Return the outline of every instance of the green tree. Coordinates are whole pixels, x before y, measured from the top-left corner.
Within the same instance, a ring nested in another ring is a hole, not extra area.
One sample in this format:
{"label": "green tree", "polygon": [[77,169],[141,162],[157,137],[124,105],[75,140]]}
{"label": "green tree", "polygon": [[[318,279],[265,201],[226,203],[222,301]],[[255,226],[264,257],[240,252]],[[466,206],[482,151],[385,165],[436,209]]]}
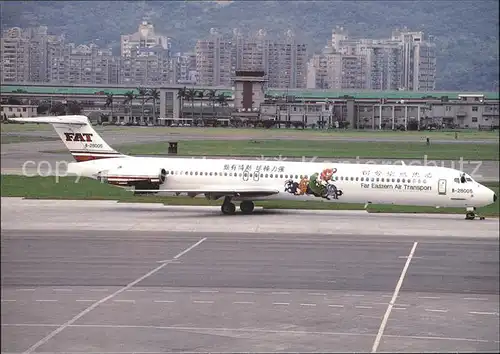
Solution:
{"label": "green tree", "polygon": [[195,123],[194,112],[194,101],[196,97],[197,93],[197,91],[193,88],[186,90],[186,99],[190,100],[191,102],[191,113],[192,121],[193,125]]}
{"label": "green tree", "polygon": [[209,89],[207,92],[207,96],[209,101],[210,101],[212,109],[212,117],[216,116],[215,115],[215,103],[217,99],[217,90],[213,89]]}
{"label": "green tree", "polygon": [[179,89],[177,96],[178,101],[179,99],[179,104],[180,110],[179,108],[180,117],[177,118],[183,118],[184,106],[184,101],[186,98],[186,91],[187,91],[186,87]]}
{"label": "green tree", "polygon": [[149,95],[148,100],[151,99],[153,104],[153,120],[156,124],[156,103],[160,98],[160,92],[158,89],[154,88],[155,89],[150,89],[148,93]]}
{"label": "green tree", "polygon": [[114,106],[113,101],[114,103],[114,98],[112,93],[107,93],[106,97],[106,101],[104,107],[107,108],[109,107],[110,109],[110,115],[111,119],[108,121],[113,122],[114,120],[113,114],[114,112]]}
{"label": "green tree", "polygon": [[144,121],[144,116],[145,104],[149,94],[149,90],[148,89],[143,87],[139,87],[138,89],[137,87],[138,93],[138,97],[142,98],[141,99],[141,121]]}
{"label": "green tree", "polygon": [[131,119],[133,116],[133,100],[138,96],[133,92],[135,91],[128,91],[124,94],[125,98],[123,102],[124,105],[129,104],[129,115]]}

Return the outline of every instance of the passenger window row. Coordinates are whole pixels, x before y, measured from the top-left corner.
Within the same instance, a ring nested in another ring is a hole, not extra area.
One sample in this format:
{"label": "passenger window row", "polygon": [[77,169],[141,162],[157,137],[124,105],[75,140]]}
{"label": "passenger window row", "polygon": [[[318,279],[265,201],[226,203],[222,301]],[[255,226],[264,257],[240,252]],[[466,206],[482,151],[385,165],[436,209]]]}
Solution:
{"label": "passenger window row", "polygon": [[[332,180],[339,181],[355,181],[368,182],[403,183],[427,183],[426,179],[395,178],[363,177],[351,177],[335,176]],[[209,172],[187,171],[167,171],[167,175],[174,175],[209,176],[217,176],[242,177],[244,173],[240,172]],[[249,178],[257,177],[264,178],[274,178],[278,179],[286,178],[284,179],[292,178],[299,179],[305,178],[310,176],[308,175],[271,174],[266,173],[266,174],[255,172],[253,173],[247,173]]]}

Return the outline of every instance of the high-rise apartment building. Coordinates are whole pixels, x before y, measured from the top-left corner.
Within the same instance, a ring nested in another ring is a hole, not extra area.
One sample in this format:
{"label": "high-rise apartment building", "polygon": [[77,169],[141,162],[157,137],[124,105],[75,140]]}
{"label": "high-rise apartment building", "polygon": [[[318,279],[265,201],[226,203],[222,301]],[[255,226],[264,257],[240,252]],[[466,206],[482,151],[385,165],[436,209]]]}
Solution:
{"label": "high-rise apartment building", "polygon": [[212,28],[210,37],[204,40],[199,40],[196,46],[197,68],[199,79],[199,84],[206,85],[231,85],[236,70],[263,70],[267,76],[267,86],[279,88],[305,88],[307,71],[307,45],[298,41],[290,30],[282,39],[270,39],[264,30],[259,30],[256,35],[245,37],[236,29],[233,33],[232,38],[225,38]]}
{"label": "high-rise apartment building", "polygon": [[153,48],[157,47],[169,52],[171,48],[171,40],[166,36],[155,33],[154,27],[151,23],[144,21],[139,25],[137,33],[121,35],[121,57],[130,57],[138,53],[138,51],[144,48]]}
{"label": "high-rise apartment building", "polygon": [[232,78],[234,71],[234,50],[232,41],[223,37],[223,35],[219,34],[216,29],[212,28],[209,36],[205,39],[197,41],[195,49],[196,55],[196,69],[198,73],[198,84],[210,86],[231,86]]}
{"label": "high-rise apartment building", "polygon": [[[394,31],[391,38],[378,40],[370,39],[350,39],[346,30],[341,27],[336,27],[332,32],[331,40],[323,53],[314,55],[310,62],[309,77],[309,87],[315,82],[316,87],[337,89],[360,88],[378,90],[400,90],[429,91],[435,89],[436,63],[435,43],[425,40],[422,32],[410,32],[405,29],[401,31]],[[340,72],[342,77],[340,87],[338,80],[336,72]],[[341,58],[336,60],[331,57]]]}

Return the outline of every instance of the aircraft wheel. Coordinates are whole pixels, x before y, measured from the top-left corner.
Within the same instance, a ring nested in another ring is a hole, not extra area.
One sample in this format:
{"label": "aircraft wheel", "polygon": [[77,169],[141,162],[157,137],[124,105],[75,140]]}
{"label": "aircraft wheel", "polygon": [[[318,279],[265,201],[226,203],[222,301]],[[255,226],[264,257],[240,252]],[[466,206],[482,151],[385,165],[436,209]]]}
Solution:
{"label": "aircraft wheel", "polygon": [[474,220],[476,216],[474,212],[467,212],[465,218],[467,220]]}
{"label": "aircraft wheel", "polygon": [[249,214],[253,212],[254,208],[254,203],[251,201],[242,201],[240,204],[240,209],[243,214]]}
{"label": "aircraft wheel", "polygon": [[228,202],[230,203],[223,203],[221,207],[221,209],[222,213],[227,215],[231,215],[235,214],[236,210],[236,207],[234,203]]}

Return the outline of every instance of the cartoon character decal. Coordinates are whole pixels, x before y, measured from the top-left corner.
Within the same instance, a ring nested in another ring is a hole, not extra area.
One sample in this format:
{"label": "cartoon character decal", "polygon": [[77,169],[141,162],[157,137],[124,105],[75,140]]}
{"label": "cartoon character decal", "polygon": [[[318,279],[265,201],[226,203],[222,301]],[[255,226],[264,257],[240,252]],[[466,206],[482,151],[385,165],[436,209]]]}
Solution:
{"label": "cartoon character decal", "polygon": [[333,182],[333,177],[337,170],[336,168],[329,168],[324,170],[320,173],[315,173],[308,178],[304,177],[298,182],[291,179],[285,182],[285,191],[295,195],[312,195],[330,200],[330,198],[337,199],[344,193],[336,187]]}

